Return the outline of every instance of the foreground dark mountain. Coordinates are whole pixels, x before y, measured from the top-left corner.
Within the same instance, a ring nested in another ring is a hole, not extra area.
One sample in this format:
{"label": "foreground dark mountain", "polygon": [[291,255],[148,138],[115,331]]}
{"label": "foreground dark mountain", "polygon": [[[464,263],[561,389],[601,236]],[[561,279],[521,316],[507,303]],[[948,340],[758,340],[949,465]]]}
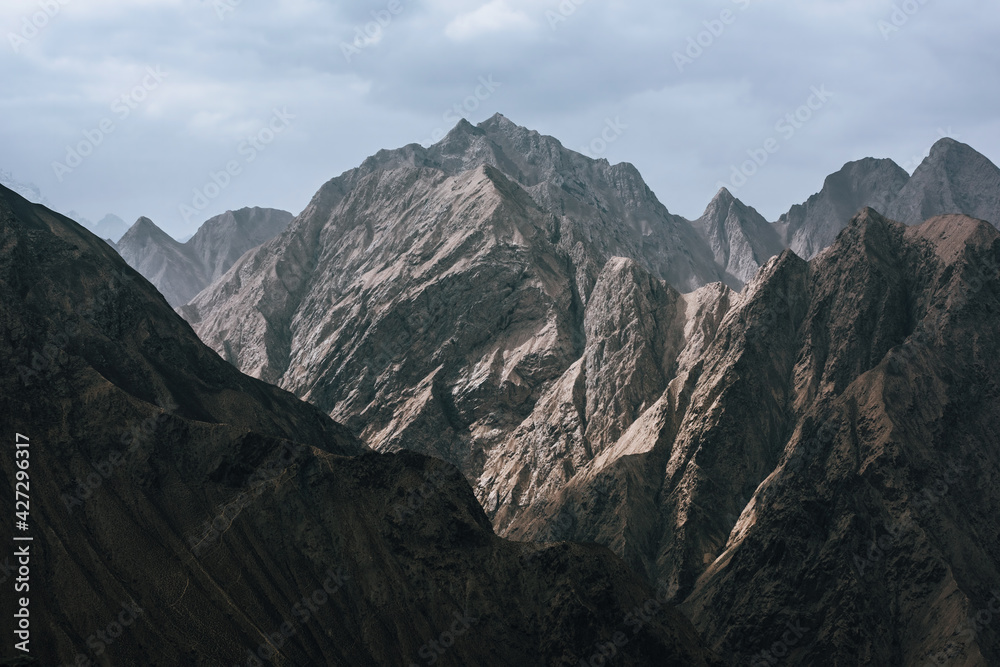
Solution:
{"label": "foreground dark mountain", "polygon": [[179,306],[187,303],[204,288],[222,275],[247,251],[274,237],[286,228],[293,216],[289,212],[254,207],[227,212],[206,221],[188,241],[180,243],[161,230],[148,218],[142,217],[117,241],[114,247],[128,263],[157,287],[171,305]]}
{"label": "foreground dark mountain", "polygon": [[[411,453],[381,455],[367,451],[338,424],[283,391],[242,375],[201,344],[160,295],[103,242],[74,223],[0,187],[0,410],[10,417],[10,432],[30,437],[31,513],[31,651],[38,664],[220,665],[267,663],[299,665],[448,664],[574,665],[602,653],[616,639],[614,665],[711,664],[690,625],[602,546],[516,544],[496,537],[466,482],[448,465]],[[4,596],[4,659],[13,658],[11,596]],[[14,455],[2,458],[4,479],[14,480]],[[12,492],[0,502],[6,517],[14,515]]]}

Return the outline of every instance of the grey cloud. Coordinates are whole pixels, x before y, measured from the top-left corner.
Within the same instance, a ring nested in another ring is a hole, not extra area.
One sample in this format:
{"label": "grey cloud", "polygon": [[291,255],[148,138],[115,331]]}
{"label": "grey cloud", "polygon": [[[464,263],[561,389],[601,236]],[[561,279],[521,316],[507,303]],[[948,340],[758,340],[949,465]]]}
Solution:
{"label": "grey cloud", "polygon": [[[928,1],[885,37],[878,21],[892,20],[893,2],[724,0],[681,7],[656,3],[562,2],[507,0],[506,7],[528,17],[505,28],[454,40],[445,33],[450,21],[487,3],[468,0],[407,1],[355,56],[346,59],[342,47],[387,11],[389,2],[335,3],[305,0],[274,4],[238,2],[220,20],[212,1],[163,0],[142,5],[103,2],[71,4],[19,52],[0,50],[4,79],[0,100],[6,122],[0,128],[0,167],[38,185],[58,209],[78,211],[94,220],[111,211],[131,220],[145,214],[178,237],[194,230],[178,212],[210,175],[238,157],[239,142],[263,127],[275,107],[288,107],[297,119],[200,213],[202,220],[225,209],[255,204],[300,211],[318,186],[381,148],[428,140],[461,113],[475,123],[499,111],[516,122],[553,135],[578,151],[596,136],[606,118],[620,116],[630,127],[602,156],[635,163],[670,210],[692,217],[698,216],[732,166],[773,133],[776,121],[803,103],[813,85],[825,84],[837,95],[736,194],[771,219],[818,188],[845,161],[871,155],[904,161],[927,149],[945,127],[996,161],[1000,156],[997,115],[1000,90],[987,77],[1000,66],[994,43],[1000,22],[1000,6],[980,0]],[[108,107],[116,96],[127,93],[145,67],[160,64],[171,76],[126,119],[117,120]],[[117,126],[79,167],[59,181],[51,166],[109,115]],[[708,44],[679,72],[673,53],[684,51],[691,38]],[[11,5],[0,12],[0,26],[16,32],[21,17]],[[481,76],[502,84],[488,96],[476,96]],[[707,40],[724,10],[736,18]]]}

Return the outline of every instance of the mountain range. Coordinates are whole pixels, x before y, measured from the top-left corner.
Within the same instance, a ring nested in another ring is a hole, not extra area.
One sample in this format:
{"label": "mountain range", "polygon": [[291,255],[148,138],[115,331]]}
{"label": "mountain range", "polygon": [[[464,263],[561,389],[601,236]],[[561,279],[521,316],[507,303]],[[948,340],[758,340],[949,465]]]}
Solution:
{"label": "mountain range", "polygon": [[[407,664],[442,658],[454,664],[559,664],[613,651],[619,664],[719,665],[687,620],[607,549],[593,545],[531,545],[498,539],[464,478],[449,464],[414,453],[376,454],[314,407],[281,390],[243,375],[202,344],[159,293],[106,244],[79,225],[0,187],[0,321],[3,358],[0,403],[19,442],[30,444],[30,591],[31,658],[16,658],[10,640],[2,648],[3,664],[229,665],[233,664],[342,665]],[[4,632],[14,637],[14,612],[4,595]],[[14,455],[3,457],[4,479],[15,479]],[[13,517],[13,494],[4,494],[0,506]],[[632,611],[647,608],[641,621]]]}
{"label": "mountain range", "polygon": [[[0,289],[4,290],[5,412],[58,454],[37,462],[42,575],[52,581],[37,619],[52,655],[68,662],[93,630],[126,604],[149,610],[123,640],[107,648],[119,661],[230,665],[258,646],[289,664],[856,664],[999,664],[1000,508],[1000,170],[968,145],[941,139],[911,177],[889,160],[862,159],[829,176],[818,193],[771,224],[723,188],[694,222],[668,212],[632,166],[588,158],[498,115],[476,126],[462,120],[439,144],[382,151],[323,185],[299,216],[249,208],[209,221],[184,245],[141,218],[113,249],[67,219],[0,189]],[[300,617],[290,638],[274,633],[313,589],[326,593],[313,625]]]}
{"label": "mountain range", "polygon": [[[75,211],[71,210],[66,213],[66,216],[77,222],[113,246],[125,233],[128,229],[128,225],[119,216],[112,214],[107,214],[99,221],[95,223],[85,218]],[[32,198],[26,197],[30,201],[34,201]],[[45,204],[45,202],[34,202],[41,203]]]}
{"label": "mountain range", "polygon": [[[888,160],[861,159],[828,178],[821,192],[771,225],[724,189],[694,223],[667,212],[632,167],[583,157],[498,115],[476,127],[462,122],[437,145],[383,151],[325,185],[285,232],[249,253],[180,311],[206,343],[246,373],[277,384],[320,408],[378,451],[414,450],[449,461],[465,473],[498,533],[521,540],[567,539],[605,544],[680,603],[719,655],[751,660],[761,639],[805,617],[815,635],[794,652],[805,664],[831,654],[845,660],[861,651],[881,664],[904,664],[954,643],[951,631],[913,635],[917,610],[959,627],[996,579],[996,524],[965,496],[947,497],[917,520],[907,510],[946,460],[964,467],[979,448],[995,452],[994,411],[964,395],[968,382],[984,393],[997,372],[987,351],[995,342],[972,312],[996,314],[993,289],[969,293],[973,282],[995,284],[997,243],[997,211],[998,169],[968,146],[948,139],[938,142],[912,178]],[[858,578],[852,560],[900,522],[909,522],[905,548],[942,565],[915,583],[876,557],[884,594],[865,601],[869,581]],[[947,547],[932,532],[948,513],[964,513],[982,538]],[[807,539],[785,546],[791,520],[816,523]],[[962,655],[994,655],[995,644],[976,635]],[[935,377],[918,402],[898,385]],[[809,577],[817,596],[800,599],[802,585],[785,577]],[[909,229],[877,213],[873,204],[915,226]],[[976,493],[991,494],[990,473],[983,473]],[[974,404],[980,418],[963,418]]]}

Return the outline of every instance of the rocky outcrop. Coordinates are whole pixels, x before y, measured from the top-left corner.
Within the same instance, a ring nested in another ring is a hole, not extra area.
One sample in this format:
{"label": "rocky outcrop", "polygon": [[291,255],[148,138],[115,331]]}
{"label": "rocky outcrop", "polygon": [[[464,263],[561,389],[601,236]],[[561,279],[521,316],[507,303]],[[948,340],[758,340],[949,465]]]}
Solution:
{"label": "rocky outcrop", "polygon": [[989,606],[1000,569],[1000,536],[995,518],[1000,499],[994,479],[1000,469],[996,392],[1000,282],[1000,235],[989,225],[963,216],[939,217],[908,229],[866,208],[841,234],[834,245],[809,265],[788,252],[772,260],[730,305],[695,368],[674,378],[661,395],[606,452],[581,467],[552,493],[537,496],[527,508],[513,504],[496,514],[504,520],[504,533],[518,538],[592,540],[607,544],[671,593],[719,652],[737,665],[784,653],[793,664],[863,660],[880,664],[916,664],[948,658],[966,664],[993,664],[1000,646],[976,614]]}
{"label": "rocky outcrop", "polygon": [[[463,477],[450,465],[412,453],[374,454],[317,409],[274,387],[244,376],[203,345],[154,289],[104,243],[75,223],[0,188],[0,354],[0,406],[12,430],[30,441],[31,653],[37,664],[215,665],[219,664],[362,665],[439,661],[443,664],[576,664],[610,654],[619,665],[718,665],[681,614],[602,546],[517,544],[497,538]],[[13,637],[13,599],[4,596],[3,629]],[[5,479],[15,479],[15,456],[0,459]],[[0,660],[9,665],[17,653],[7,641]],[[0,500],[7,517],[14,513],[12,493]]]}
{"label": "rocky outcrop", "polygon": [[289,213],[273,209],[245,208],[238,211],[228,211],[205,222],[194,236],[184,243],[180,243],[161,230],[149,218],[141,217],[113,246],[128,263],[157,287],[172,306],[180,306],[187,303],[204,288],[223,274],[247,251],[274,237],[286,228],[293,216]]}

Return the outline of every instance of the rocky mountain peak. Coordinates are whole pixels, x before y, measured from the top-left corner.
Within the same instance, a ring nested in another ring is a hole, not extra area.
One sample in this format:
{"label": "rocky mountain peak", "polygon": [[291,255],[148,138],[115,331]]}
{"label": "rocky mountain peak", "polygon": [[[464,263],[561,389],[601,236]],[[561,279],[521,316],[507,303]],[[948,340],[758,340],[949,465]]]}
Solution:
{"label": "rocky mountain peak", "polygon": [[708,207],[713,207],[728,206],[738,199],[725,187],[721,187],[713,198]]}
{"label": "rocky mountain peak", "polygon": [[929,172],[941,176],[950,176],[953,180],[962,172],[969,169],[991,172],[998,168],[986,157],[967,144],[945,136],[934,143],[927,156],[912,174],[917,177],[918,172]]}
{"label": "rocky mountain peak", "polygon": [[909,224],[915,224],[934,216],[948,214],[962,214],[988,221],[995,226],[1000,226],[1000,169],[983,155],[968,145],[949,138],[943,138],[934,144],[929,154],[917,168],[906,185],[885,211],[888,216]]}
{"label": "rocky mountain peak", "polygon": [[810,259],[833,242],[837,234],[862,207],[870,206],[883,211],[909,181],[909,175],[892,160],[866,158],[846,163],[840,170],[827,177],[820,192],[813,195],[803,204],[793,206],[788,212],[780,217],[777,224],[788,247],[805,259]]}
{"label": "rocky mountain peak", "polygon": [[500,112],[496,112],[491,117],[480,123],[480,127],[488,131],[493,128],[510,129],[517,129],[521,127],[512,121]]}
{"label": "rocky mountain peak", "polygon": [[944,159],[950,155],[961,157],[971,157],[979,153],[966,144],[960,142],[950,137],[943,137],[932,145],[928,157],[932,163]]}
{"label": "rocky mountain peak", "polygon": [[486,133],[480,128],[472,124],[462,117],[456,124],[440,141],[432,146],[433,151],[448,155],[459,155],[467,152],[476,138],[484,137]]}
{"label": "rocky mountain peak", "polygon": [[724,187],[718,191],[701,217],[692,224],[707,240],[713,252],[716,263],[725,269],[727,281],[733,288],[738,288],[751,279],[763,263],[783,249],[777,230],[754,209],[733,196],[729,190]]}
{"label": "rocky mountain peak", "polygon": [[[907,235],[916,238],[924,239],[930,243],[939,259],[946,265],[952,265],[958,262],[969,253],[974,254],[992,248],[1000,237],[1000,231],[987,222],[962,215],[943,215],[932,218],[917,226],[907,229]],[[975,268],[979,274],[991,262],[987,259],[982,262],[984,266]],[[981,280],[983,276],[977,275],[974,279]]]}

